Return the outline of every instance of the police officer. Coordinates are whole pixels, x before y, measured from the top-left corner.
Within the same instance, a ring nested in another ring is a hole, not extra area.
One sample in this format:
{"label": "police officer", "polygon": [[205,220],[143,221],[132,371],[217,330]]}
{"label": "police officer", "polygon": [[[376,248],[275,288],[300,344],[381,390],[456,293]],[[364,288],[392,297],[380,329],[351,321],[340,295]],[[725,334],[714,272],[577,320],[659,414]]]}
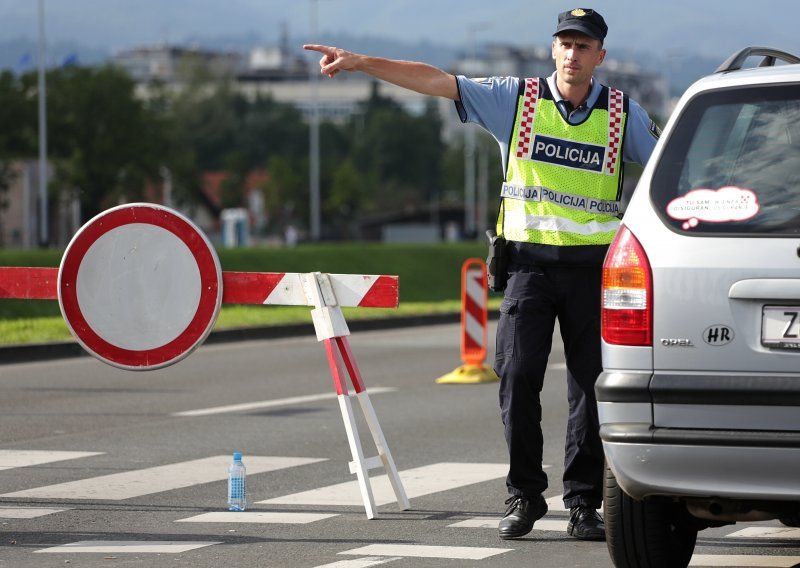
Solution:
{"label": "police officer", "polygon": [[593,385],[602,369],[600,351],[600,292],[603,258],[618,228],[624,162],[646,164],[660,131],[642,107],[623,93],[600,84],[592,75],[607,55],[603,45],[608,28],[602,16],[594,10],[577,8],[560,14],[551,47],[556,70],[547,78],[494,77],[482,80],[456,76],[424,63],[371,57],[328,46],[306,45],[306,49],[322,52],[321,72],[331,78],[341,71],[361,71],[416,92],[453,99],[462,122],[476,122],[494,136],[500,147],[505,174],[496,232],[507,240],[509,253],[508,279],[498,324],[495,369],[500,377],[500,407],[511,462],[506,482],[510,496],[498,530],[501,539],[524,537],[548,510],[543,494],[549,483],[542,469],[543,446],[540,395],[557,318],[566,354],[569,410],[563,481],[563,500],[570,513],[567,533],[581,540],[604,540],[604,524],[597,511],[601,504],[604,461]]}

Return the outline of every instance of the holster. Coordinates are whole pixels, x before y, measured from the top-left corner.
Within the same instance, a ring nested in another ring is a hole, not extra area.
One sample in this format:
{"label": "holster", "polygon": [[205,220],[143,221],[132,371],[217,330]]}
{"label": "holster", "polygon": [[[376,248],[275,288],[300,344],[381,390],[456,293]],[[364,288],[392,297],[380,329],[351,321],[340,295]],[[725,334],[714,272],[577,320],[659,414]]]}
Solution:
{"label": "holster", "polygon": [[508,251],[507,242],[504,237],[498,236],[494,230],[490,229],[485,232],[489,240],[489,246],[487,260],[488,286],[490,290],[497,292],[502,292],[506,287],[508,276]]}

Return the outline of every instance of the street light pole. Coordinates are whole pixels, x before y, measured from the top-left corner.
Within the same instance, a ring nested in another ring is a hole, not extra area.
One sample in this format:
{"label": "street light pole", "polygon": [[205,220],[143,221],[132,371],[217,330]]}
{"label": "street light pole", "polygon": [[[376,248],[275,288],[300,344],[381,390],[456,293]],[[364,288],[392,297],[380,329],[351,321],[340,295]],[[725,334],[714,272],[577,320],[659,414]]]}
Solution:
{"label": "street light pole", "polygon": [[[466,238],[473,239],[476,235],[476,131],[476,125],[466,125],[464,145],[465,185],[464,230]],[[476,33],[490,29],[491,25],[483,21],[469,26],[467,32],[468,37],[469,57],[468,61],[474,66],[477,61],[477,50]],[[479,217],[482,226],[485,220]]]}
{"label": "street light pole", "polygon": [[44,0],[38,0],[38,108],[39,160],[39,243],[41,247],[49,246],[48,198],[47,191],[47,135],[46,112],[46,85],[45,72],[46,60],[44,26]]}
{"label": "street light pole", "polygon": [[464,154],[465,176],[465,200],[464,213],[465,219],[464,228],[465,238],[470,239],[474,238],[476,233],[475,214],[476,179],[475,162],[476,137],[475,126],[466,124]]}
{"label": "street light pole", "polygon": [[476,212],[477,218],[477,226],[478,236],[482,235],[486,228],[488,212],[488,181],[489,159],[489,151],[485,144],[478,145],[477,208]]}
{"label": "street light pole", "polygon": [[[311,103],[310,130],[310,158],[309,162],[310,172],[310,237],[312,241],[319,241],[321,236],[320,225],[320,166],[319,107],[319,71],[312,62],[310,69]],[[310,27],[311,41],[316,41],[317,32],[318,0],[310,0]]]}

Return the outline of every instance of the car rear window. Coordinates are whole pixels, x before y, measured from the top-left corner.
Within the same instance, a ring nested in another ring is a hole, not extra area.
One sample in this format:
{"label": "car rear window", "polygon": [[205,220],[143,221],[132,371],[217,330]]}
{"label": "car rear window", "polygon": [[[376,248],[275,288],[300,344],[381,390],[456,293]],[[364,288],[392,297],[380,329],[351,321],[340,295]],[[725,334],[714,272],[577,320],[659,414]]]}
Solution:
{"label": "car rear window", "polygon": [[800,233],[800,84],[779,85],[711,91],[697,96],[686,106],[666,144],[651,184],[651,195],[661,219],[674,230],[688,234],[754,234],[795,236]]}

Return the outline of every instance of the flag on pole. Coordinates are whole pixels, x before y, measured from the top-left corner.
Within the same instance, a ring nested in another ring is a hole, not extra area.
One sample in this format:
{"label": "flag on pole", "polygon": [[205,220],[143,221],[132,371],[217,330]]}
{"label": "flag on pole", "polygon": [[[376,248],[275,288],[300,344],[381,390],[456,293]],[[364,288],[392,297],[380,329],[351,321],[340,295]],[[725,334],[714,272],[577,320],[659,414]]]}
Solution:
{"label": "flag on pole", "polygon": [[15,74],[20,74],[26,70],[31,67],[31,62],[32,58],[30,52],[26,52],[19,58],[14,68]]}
{"label": "flag on pole", "polygon": [[72,52],[65,57],[62,62],[61,67],[65,67],[78,64],[78,56],[76,52]]}

